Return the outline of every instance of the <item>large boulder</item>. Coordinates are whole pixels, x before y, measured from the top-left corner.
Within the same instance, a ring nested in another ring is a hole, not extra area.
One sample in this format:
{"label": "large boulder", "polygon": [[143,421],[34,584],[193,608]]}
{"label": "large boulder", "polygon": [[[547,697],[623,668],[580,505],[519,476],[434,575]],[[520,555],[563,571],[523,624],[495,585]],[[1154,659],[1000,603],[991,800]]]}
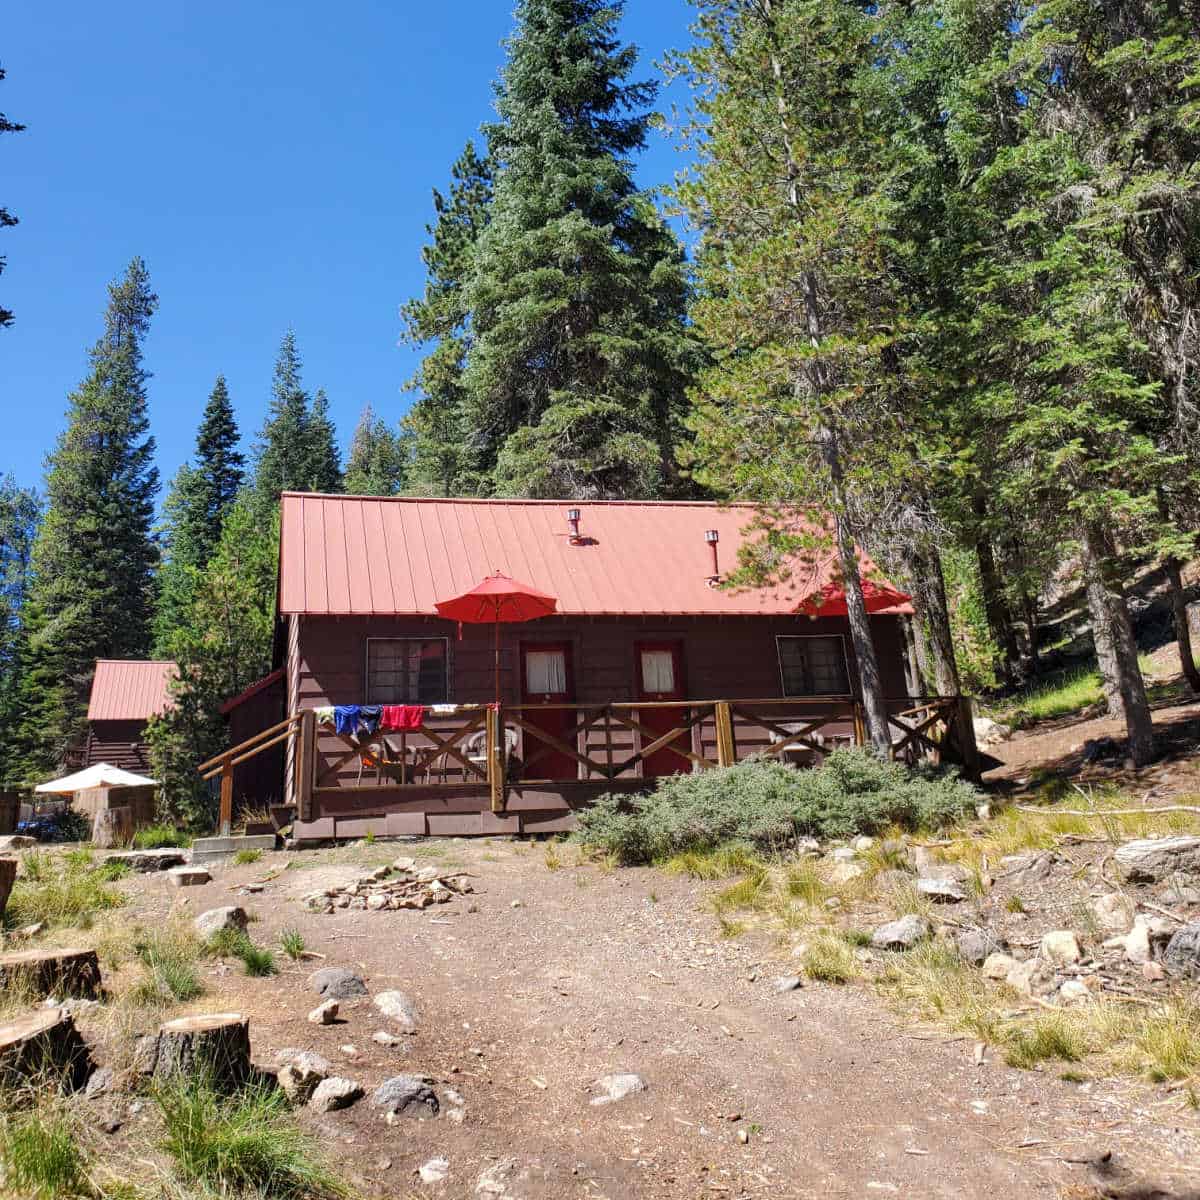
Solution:
{"label": "large boulder", "polygon": [[307,1103],[319,1085],[332,1076],[334,1067],[320,1055],[306,1051],[294,1055],[280,1067],[276,1077],[280,1087],[292,1102],[299,1105]]}
{"label": "large boulder", "polygon": [[950,904],[967,901],[968,893],[963,883],[953,878],[923,875],[916,880],[916,890],[935,903]]}
{"label": "large boulder", "polygon": [[345,968],[329,967],[318,970],[311,974],[308,980],[308,987],[324,999],[334,999],[343,1000],[368,996],[368,990],[362,976]]}
{"label": "large boulder", "polygon": [[1114,860],[1126,880],[1137,883],[1154,883],[1174,873],[1200,877],[1200,836],[1178,835],[1169,837],[1139,839],[1123,844],[1114,852]]}
{"label": "large boulder", "polygon": [[1174,973],[1189,978],[1200,979],[1200,921],[1181,927],[1171,938],[1163,954],[1163,964]]}
{"label": "large boulder", "polygon": [[318,1112],[327,1113],[349,1107],[364,1095],[364,1089],[356,1082],[339,1076],[332,1076],[323,1080],[317,1085],[308,1101],[308,1106]]}

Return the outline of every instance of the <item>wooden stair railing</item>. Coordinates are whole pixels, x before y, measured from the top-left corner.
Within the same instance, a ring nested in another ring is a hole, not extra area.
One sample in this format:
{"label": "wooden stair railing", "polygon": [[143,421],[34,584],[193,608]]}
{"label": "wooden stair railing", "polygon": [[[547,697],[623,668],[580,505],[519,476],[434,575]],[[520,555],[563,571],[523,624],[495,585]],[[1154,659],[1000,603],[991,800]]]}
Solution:
{"label": "wooden stair railing", "polygon": [[235,767],[282,742],[294,738],[300,730],[304,714],[297,713],[199,765],[197,771],[205,781],[220,776],[220,804],[218,828],[220,836],[227,836],[231,833],[233,800],[233,772]]}

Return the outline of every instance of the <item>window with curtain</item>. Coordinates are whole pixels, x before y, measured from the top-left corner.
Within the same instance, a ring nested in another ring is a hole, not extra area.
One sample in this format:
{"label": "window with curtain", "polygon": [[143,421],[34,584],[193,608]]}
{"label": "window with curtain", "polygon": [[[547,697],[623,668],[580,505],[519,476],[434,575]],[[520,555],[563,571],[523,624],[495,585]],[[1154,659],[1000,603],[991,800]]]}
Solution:
{"label": "window with curtain", "polygon": [[406,638],[384,639],[370,638],[367,642],[367,702],[377,704],[431,704],[444,702],[447,698],[447,639],[424,639]]}
{"label": "window with curtain", "polygon": [[848,695],[850,691],[843,638],[839,636],[779,636],[777,641],[784,696]]}
{"label": "window with curtain", "polygon": [[675,690],[674,663],[674,654],[669,650],[656,649],[652,650],[641,650],[642,689],[647,694],[673,694]]}
{"label": "window with curtain", "polygon": [[567,690],[565,654],[560,650],[531,650],[525,652],[526,685],[528,693],[536,695],[541,694],[565,694]]}

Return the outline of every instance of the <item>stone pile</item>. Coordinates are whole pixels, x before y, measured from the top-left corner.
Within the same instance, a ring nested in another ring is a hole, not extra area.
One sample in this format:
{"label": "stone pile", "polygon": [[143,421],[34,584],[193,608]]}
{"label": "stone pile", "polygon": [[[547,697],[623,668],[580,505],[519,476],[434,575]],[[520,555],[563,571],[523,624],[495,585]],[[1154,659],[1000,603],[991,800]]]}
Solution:
{"label": "stone pile", "polygon": [[338,910],[392,911],[403,909],[421,910],[437,904],[447,903],[456,896],[473,893],[473,887],[465,873],[442,874],[435,866],[417,870],[413,858],[401,857],[389,865],[381,866],[360,879],[345,885],[314,892],[304,897],[303,903],[310,912],[331,913]]}

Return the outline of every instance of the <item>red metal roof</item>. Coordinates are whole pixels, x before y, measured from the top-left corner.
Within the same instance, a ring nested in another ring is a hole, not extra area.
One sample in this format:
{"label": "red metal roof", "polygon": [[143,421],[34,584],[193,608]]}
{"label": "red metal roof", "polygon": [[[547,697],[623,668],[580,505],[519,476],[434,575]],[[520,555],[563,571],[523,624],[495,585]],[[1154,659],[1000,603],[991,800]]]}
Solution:
{"label": "red metal roof", "polygon": [[[333,615],[436,615],[435,603],[466,591],[497,569],[555,596],[563,615],[793,615],[804,598],[832,580],[830,557],[815,564],[797,562],[793,577],[779,586],[733,592],[711,586],[712,560],[705,530],[718,530],[721,571],[731,571],[755,510],[749,505],[722,506],[706,502],[557,501],[383,498],[287,493],[283,495],[279,608],[282,614]],[[572,544],[566,509],[581,509],[580,544]],[[864,568],[879,580],[875,565],[863,555]],[[912,611],[906,604],[889,612]]]}
{"label": "red metal roof", "polygon": [[162,712],[173,704],[168,684],[177,676],[176,664],[169,661],[141,660],[111,660],[101,659],[96,662],[87,716],[87,720],[145,720]]}

